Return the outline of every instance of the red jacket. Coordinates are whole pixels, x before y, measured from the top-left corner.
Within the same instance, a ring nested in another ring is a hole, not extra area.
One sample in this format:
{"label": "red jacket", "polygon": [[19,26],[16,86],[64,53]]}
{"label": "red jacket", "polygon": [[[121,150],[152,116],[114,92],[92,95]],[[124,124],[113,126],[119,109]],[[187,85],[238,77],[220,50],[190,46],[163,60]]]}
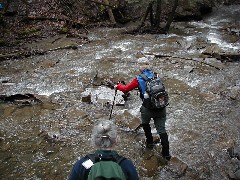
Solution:
{"label": "red jacket", "polygon": [[138,88],[139,84],[137,78],[134,78],[130,83],[126,85],[120,84],[117,85],[116,89],[122,91],[124,93],[126,93],[136,88]]}

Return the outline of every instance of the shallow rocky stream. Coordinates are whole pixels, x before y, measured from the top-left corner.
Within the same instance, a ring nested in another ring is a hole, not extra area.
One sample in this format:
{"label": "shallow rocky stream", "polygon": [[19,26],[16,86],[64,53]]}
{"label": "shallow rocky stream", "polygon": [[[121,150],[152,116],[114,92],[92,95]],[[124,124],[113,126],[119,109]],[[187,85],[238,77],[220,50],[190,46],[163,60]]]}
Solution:
{"label": "shallow rocky stream", "polygon": [[[220,8],[200,22],[182,22],[174,23],[171,33],[167,35],[157,34],[132,35],[126,33],[128,28],[99,28],[90,31],[88,35],[89,43],[83,44],[77,44],[78,49],[67,49],[52,51],[44,55],[15,60],[0,61],[0,92],[1,96],[0,107],[0,179],[67,179],[74,163],[78,158],[93,150],[90,141],[92,124],[100,119],[109,119],[115,91],[103,84],[104,79],[129,82],[138,72],[136,61],[138,57],[145,56],[150,59],[153,70],[160,74],[164,81],[170,96],[170,104],[167,109],[167,129],[169,134],[172,159],[167,165],[160,155],[161,145],[157,144],[152,151],[145,150],[143,130],[134,131],[140,122],[140,115],[139,110],[141,103],[137,90],[132,91],[127,101],[123,100],[122,93],[118,92],[114,104],[111,120],[118,124],[120,140],[116,149],[121,154],[132,159],[139,173],[140,179],[209,179],[213,180],[235,178],[234,172],[240,167],[240,163],[235,159],[230,157],[227,151],[228,148],[240,144],[240,75],[239,56],[240,52],[239,27],[240,6],[235,5]],[[67,40],[62,35],[28,45],[34,48],[53,48],[65,43],[72,44],[78,42]],[[158,138],[155,129],[153,128],[154,137]]]}

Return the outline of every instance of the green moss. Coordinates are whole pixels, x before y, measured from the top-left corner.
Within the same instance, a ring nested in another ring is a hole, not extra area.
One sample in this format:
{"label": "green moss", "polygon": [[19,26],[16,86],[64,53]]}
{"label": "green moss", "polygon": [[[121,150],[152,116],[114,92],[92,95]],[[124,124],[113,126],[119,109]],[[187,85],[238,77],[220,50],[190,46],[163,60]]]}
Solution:
{"label": "green moss", "polygon": [[59,32],[63,34],[65,34],[69,32],[69,28],[67,26],[63,26]]}

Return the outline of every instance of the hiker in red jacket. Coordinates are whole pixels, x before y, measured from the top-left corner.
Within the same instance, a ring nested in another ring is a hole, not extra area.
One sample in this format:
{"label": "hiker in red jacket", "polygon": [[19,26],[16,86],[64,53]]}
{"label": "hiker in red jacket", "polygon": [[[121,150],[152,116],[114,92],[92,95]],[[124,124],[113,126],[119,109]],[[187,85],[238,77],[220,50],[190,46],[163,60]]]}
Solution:
{"label": "hiker in red jacket", "polygon": [[[146,107],[147,106],[143,103],[140,109],[141,115],[142,126],[145,133],[146,139],[146,147],[152,149],[154,145],[153,141],[153,137],[151,132],[150,121],[152,119],[154,120],[154,124],[158,134],[160,135],[161,142],[162,148],[162,155],[166,160],[170,160],[171,156],[169,152],[169,146],[168,135],[165,128],[166,116],[166,107],[165,107],[161,109],[150,109]],[[126,85],[122,84],[118,84],[113,87],[117,90],[123,91],[121,92],[126,93],[136,88],[138,88],[140,92],[140,97],[143,101],[144,97],[144,94],[146,90],[146,84],[144,79],[141,75],[137,75],[130,83]],[[150,69],[149,66],[149,60],[145,57],[143,57],[138,59],[139,69],[141,74],[143,74],[149,78],[153,78],[154,74]]]}

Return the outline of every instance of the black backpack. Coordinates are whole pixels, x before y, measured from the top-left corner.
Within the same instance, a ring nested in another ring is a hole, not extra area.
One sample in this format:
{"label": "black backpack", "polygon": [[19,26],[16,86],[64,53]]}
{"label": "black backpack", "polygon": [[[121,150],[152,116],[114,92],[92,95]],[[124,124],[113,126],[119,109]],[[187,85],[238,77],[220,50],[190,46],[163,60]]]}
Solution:
{"label": "black backpack", "polygon": [[160,78],[156,75],[155,74],[153,78],[149,78],[144,74],[140,74],[141,77],[145,80],[146,84],[146,92],[148,97],[144,97],[143,100],[143,106],[149,109],[160,109],[165,107],[170,104],[168,103],[169,97],[164,85]]}
{"label": "black backpack", "polygon": [[91,180],[126,180],[125,174],[124,174],[120,165],[119,164],[126,158],[119,155],[114,155],[107,157],[101,157],[101,155],[97,154],[88,154],[87,156],[93,163],[93,165],[90,170],[88,175],[88,179]]}

